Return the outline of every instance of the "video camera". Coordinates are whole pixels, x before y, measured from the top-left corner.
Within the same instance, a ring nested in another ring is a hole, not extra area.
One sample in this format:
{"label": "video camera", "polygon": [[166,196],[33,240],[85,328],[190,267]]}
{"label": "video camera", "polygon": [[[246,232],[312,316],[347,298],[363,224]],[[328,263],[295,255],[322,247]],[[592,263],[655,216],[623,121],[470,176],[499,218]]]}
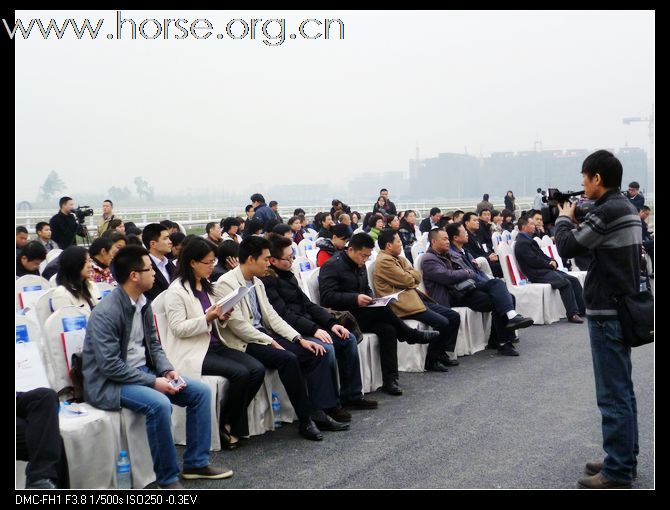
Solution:
{"label": "video camera", "polygon": [[[569,191],[565,192],[561,192],[556,188],[548,188],[547,196],[542,198],[543,202],[548,204],[548,208],[543,210],[548,211],[548,218],[544,218],[545,214],[543,212],[543,219],[545,223],[554,223],[559,216],[558,205],[568,202],[574,202],[573,198],[584,194],[584,190],[575,192]],[[582,198],[576,201],[575,214],[575,220],[580,223],[584,220],[586,215],[594,208],[595,201]]]}
{"label": "video camera", "polygon": [[84,224],[85,217],[94,215],[94,209],[89,206],[79,206],[73,210],[79,224]]}

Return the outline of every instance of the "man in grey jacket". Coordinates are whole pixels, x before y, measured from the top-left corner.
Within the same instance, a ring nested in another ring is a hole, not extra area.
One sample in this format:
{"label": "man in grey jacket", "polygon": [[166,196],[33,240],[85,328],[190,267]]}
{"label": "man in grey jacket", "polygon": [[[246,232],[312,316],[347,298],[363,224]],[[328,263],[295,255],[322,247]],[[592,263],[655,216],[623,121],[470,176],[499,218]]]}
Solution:
{"label": "man in grey jacket", "polygon": [[114,259],[114,276],[120,286],[95,307],[89,319],[82,353],[85,401],[104,410],[118,410],[121,406],[145,415],[149,442],[158,484],[161,488],[178,489],[183,488],[179,480],[179,468],[171,428],[172,403],[187,408],[187,445],[184,454],[184,468],[180,476],[186,479],[219,479],[233,476],[231,469],[217,469],[209,466],[209,447],[211,438],[210,389],[201,382],[180,377],[168,360],[157,338],[151,307],[143,293],[154,285],[154,273],[148,252],[140,246],[132,245],[119,250]]}

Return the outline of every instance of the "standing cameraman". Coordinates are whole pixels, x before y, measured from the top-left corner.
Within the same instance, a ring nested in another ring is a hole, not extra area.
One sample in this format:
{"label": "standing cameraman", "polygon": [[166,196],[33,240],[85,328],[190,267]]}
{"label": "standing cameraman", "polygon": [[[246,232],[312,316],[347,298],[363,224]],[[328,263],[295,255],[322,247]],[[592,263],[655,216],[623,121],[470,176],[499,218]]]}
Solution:
{"label": "standing cameraman", "polygon": [[569,202],[559,205],[560,216],[555,223],[555,240],[560,254],[568,259],[590,251],[594,255],[585,280],[584,291],[594,371],[597,401],[602,417],[603,448],[606,454],[604,462],[586,463],[585,473],[591,476],[579,480],[579,487],[596,489],[629,488],[636,473],[638,446],[638,430],[636,400],[631,377],[631,350],[624,340],[614,297],[635,294],[639,291],[640,277],[641,222],[634,206],[620,191],[623,169],[619,160],[611,152],[600,150],[588,156],[583,163],[581,171],[586,198],[596,200],[595,207],[577,228],[571,221],[575,216],[575,206]]}
{"label": "standing cameraman", "polygon": [[59,199],[59,203],[60,211],[52,217],[49,222],[52,232],[52,238],[59,246],[63,250],[76,243],[75,239],[79,226],[76,217],[72,212],[74,208],[74,203],[72,198],[66,196]]}

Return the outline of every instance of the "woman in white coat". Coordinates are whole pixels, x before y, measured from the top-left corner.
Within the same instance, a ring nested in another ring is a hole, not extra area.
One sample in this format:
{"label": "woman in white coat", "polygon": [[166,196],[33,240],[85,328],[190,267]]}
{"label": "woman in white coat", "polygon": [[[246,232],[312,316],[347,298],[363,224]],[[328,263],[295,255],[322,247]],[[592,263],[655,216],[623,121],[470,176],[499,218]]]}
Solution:
{"label": "woman in white coat", "polygon": [[52,297],[52,307],[54,311],[67,306],[74,306],[92,310],[101,298],[97,285],[91,280],[92,270],[91,259],[86,248],[78,246],[71,246],[64,250],[59,257],[59,269],[56,277],[57,287]]}
{"label": "woman in white coat", "polygon": [[190,377],[199,378],[203,375],[215,375],[227,378],[230,383],[228,395],[221,410],[220,433],[223,447],[230,450],[239,446],[239,437],[248,436],[247,408],[263,382],[265,369],[261,363],[246,353],[227,347],[212,326],[214,320],[228,321],[230,314],[222,314],[209,278],[214,266],[215,254],[212,245],[203,239],[195,238],[186,242],[182,249],[174,278],[165,295],[165,306],[168,323],[167,339],[163,348],[177,370]]}

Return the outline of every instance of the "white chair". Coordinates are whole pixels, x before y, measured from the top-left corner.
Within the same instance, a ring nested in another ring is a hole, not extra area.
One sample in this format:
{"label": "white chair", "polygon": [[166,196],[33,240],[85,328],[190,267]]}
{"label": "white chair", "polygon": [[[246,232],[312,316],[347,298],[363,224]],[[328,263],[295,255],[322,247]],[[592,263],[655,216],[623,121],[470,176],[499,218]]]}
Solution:
{"label": "white chair", "polygon": [[57,272],[56,274],[52,275],[49,280],[49,285],[54,288],[56,288],[58,285],[56,279],[57,281]]}
{"label": "white chair", "polygon": [[54,259],[59,257],[63,250],[59,248],[55,248],[55,249],[50,250],[47,254],[45,261],[47,264],[54,260]]}
{"label": "white chair", "polygon": [[[411,253],[413,260],[416,261],[420,255],[421,255],[426,252],[426,247],[423,243],[415,242],[411,247]],[[414,267],[416,267],[416,262],[415,262]]]}
{"label": "white chair", "polygon": [[107,282],[96,282],[97,287],[100,292],[101,299],[103,298],[117,288],[115,286]]}
{"label": "white chair", "polygon": [[316,265],[311,262],[306,256],[299,256],[295,258],[292,264],[292,271],[297,277],[303,272],[309,271],[316,268]]}
{"label": "white chair", "polygon": [[306,231],[311,235],[312,239],[312,240],[316,240],[318,233],[316,230],[309,228],[307,228]]}
{"label": "white chair", "polygon": [[56,289],[51,287],[41,295],[37,301],[34,307],[40,328],[44,328],[46,321],[49,317],[54,311],[52,304],[52,296]]}
{"label": "white chair", "polygon": [[362,233],[364,232],[364,228],[362,227],[358,227],[360,228],[355,229],[353,233],[353,235],[360,233]]}
{"label": "white chair", "polygon": [[374,269],[376,264],[376,260],[368,260],[365,265],[366,265],[366,268],[368,280],[368,284],[374,296],[376,297],[376,293],[373,282],[374,281],[373,276],[374,278]]}
{"label": "white chair", "polygon": [[308,239],[304,239],[298,243],[298,256],[306,257],[306,252],[309,248],[309,250],[314,250],[315,248],[315,242]]}
{"label": "white chair", "polygon": [[38,271],[41,276],[48,263],[47,262],[45,258],[40,264],[38,270]]}
{"label": "white chair", "polygon": [[25,308],[34,306],[38,299],[50,286],[49,282],[40,276],[34,275],[25,275],[18,278],[15,282],[15,307],[17,311]]}
{"label": "white chair", "polygon": [[310,298],[315,304],[320,304],[319,277],[320,268],[316,268],[315,270],[311,271],[309,275],[307,275],[305,279],[309,293]]}
{"label": "white chair", "polygon": [[314,302],[318,302],[318,294],[316,297],[312,296],[312,292],[308,285],[308,280],[311,274],[318,270],[318,267],[310,270],[304,271],[297,274],[296,277],[301,288],[306,295],[310,300]]}
{"label": "white chair", "polygon": [[492,235],[492,243],[493,249],[497,254],[497,248],[499,244],[503,242],[503,236],[501,232],[497,232]]}
{"label": "white chair", "polygon": [[[247,415],[249,427],[249,435],[251,436],[263,434],[267,431],[275,430],[275,420],[288,423],[293,422],[297,417],[284,386],[279,377],[277,370],[271,369],[267,369],[264,382],[247,409]],[[272,407],[272,395],[273,391],[277,393],[280,404],[280,413],[278,417],[275,417]]]}
{"label": "white chair", "polygon": [[292,242],[292,254],[294,258],[297,258],[299,255],[298,245],[294,242]]}

